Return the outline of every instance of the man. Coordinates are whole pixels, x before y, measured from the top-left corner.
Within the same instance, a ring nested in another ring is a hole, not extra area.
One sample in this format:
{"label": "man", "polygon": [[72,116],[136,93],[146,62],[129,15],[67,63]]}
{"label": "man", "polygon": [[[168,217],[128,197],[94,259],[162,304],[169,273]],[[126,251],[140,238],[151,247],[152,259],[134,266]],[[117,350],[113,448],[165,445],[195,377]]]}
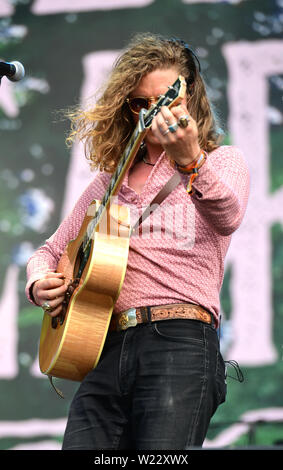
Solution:
{"label": "man", "polygon": [[[249,193],[249,174],[241,152],[236,147],[220,146],[218,131],[201,75],[197,57],[188,45],[177,39],[168,39],[151,34],[136,36],[117,61],[100,97],[91,110],[72,113],[73,129],[69,138],[78,137],[85,140],[91,167],[101,170],[82,195],[71,214],[63,221],[58,229],[30,259],[28,265],[27,297],[34,303],[47,309],[53,318],[60,314],[66,288],[62,274],[55,272],[60,257],[69,240],[76,238],[90,202],[102,198],[110,178],[135,127],[140,109],[151,107],[181,74],[186,80],[187,90],[181,104],[162,107],[154,118],[143,145],[122,183],[118,196],[120,204],[137,209],[147,206],[177,170],[181,181],[160,205],[160,230],[158,236],[153,226],[152,236],[144,237],[136,235],[131,237],[127,269],[121,292],[116,302],[110,327],[99,363],[84,379],[72,402],[62,449],[183,449],[202,445],[212,416],[226,395],[225,366],[220,352],[217,331],[219,324],[219,296],[224,270],[224,260],[232,235],[243,219]],[[120,330],[117,326],[122,313],[133,308],[137,325]],[[176,226],[180,220],[184,241],[180,240]],[[173,206],[175,211],[172,220],[165,215]]]}

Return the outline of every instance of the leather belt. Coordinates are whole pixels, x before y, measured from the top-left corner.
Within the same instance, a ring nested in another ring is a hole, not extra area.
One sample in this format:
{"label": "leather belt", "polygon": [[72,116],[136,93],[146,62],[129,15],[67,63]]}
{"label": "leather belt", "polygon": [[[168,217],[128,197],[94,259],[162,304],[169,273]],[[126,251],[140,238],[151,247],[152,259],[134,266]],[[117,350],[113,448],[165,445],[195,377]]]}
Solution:
{"label": "leather belt", "polygon": [[113,314],[110,324],[110,331],[118,331],[125,330],[130,327],[134,327],[138,324],[171,319],[189,319],[198,320],[210,324],[214,326],[214,320],[212,314],[199,305],[185,303],[187,304],[171,304],[159,306],[145,307],[131,308],[118,314]]}

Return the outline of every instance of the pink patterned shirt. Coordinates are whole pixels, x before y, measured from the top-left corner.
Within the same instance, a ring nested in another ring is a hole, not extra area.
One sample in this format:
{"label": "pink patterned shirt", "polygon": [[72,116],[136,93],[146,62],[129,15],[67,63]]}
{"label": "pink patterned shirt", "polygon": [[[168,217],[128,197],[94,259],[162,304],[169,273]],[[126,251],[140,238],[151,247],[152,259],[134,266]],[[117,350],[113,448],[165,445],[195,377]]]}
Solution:
{"label": "pink patterned shirt", "polygon": [[[114,314],[132,307],[160,305],[175,303],[196,303],[211,311],[218,322],[220,306],[219,296],[224,274],[224,259],[231,240],[231,235],[239,227],[244,215],[249,195],[249,172],[241,151],[233,146],[222,146],[210,153],[193,184],[194,192],[190,197],[186,191],[187,176],[182,174],[182,181],[150,216],[142,224],[142,231],[132,235],[125,279],[118,299],[114,308]],[[111,176],[106,173],[99,173],[82,194],[71,213],[64,219],[57,230],[29,259],[27,267],[27,277],[26,294],[31,303],[30,286],[49,271],[55,271],[60,257],[69,241],[76,238],[90,202],[94,199],[102,200]],[[151,172],[140,194],[136,193],[128,184],[128,174],[124,179],[118,195],[118,203],[126,205],[130,208],[132,225],[139,216],[175,172],[163,151]]]}

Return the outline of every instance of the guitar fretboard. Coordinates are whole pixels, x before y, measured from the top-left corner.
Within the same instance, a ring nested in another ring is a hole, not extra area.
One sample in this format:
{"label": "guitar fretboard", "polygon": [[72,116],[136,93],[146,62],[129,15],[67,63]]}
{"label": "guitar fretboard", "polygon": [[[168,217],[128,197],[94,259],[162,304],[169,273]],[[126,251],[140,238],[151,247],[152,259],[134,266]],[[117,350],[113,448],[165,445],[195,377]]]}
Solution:
{"label": "guitar fretboard", "polygon": [[138,123],[115,170],[111,178],[105,193],[97,210],[92,220],[89,225],[83,241],[83,250],[86,250],[95,230],[106,210],[110,202],[112,197],[118,192],[119,184],[123,178],[125,173],[138,150],[140,145],[140,142],[144,136],[144,129],[141,128],[140,123]]}

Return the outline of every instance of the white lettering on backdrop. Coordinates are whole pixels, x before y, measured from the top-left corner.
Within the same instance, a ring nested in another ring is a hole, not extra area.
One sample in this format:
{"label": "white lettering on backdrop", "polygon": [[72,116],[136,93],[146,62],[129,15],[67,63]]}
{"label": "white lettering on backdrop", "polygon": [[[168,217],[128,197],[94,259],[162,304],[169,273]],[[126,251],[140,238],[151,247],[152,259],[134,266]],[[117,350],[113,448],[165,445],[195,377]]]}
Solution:
{"label": "white lettering on backdrop", "polygon": [[232,306],[233,344],[229,352],[229,357],[238,361],[243,365],[260,365],[275,362],[277,355],[273,342],[273,309],[272,304],[271,225],[277,222],[283,223],[283,187],[269,195],[269,163],[270,155],[268,122],[267,118],[268,96],[268,77],[283,72],[283,41],[273,41],[269,40],[251,43],[241,42],[226,44],[223,49],[229,73],[228,95],[230,116],[229,127],[234,144],[242,149],[250,167],[251,177],[251,192],[246,216],[241,227],[234,235],[228,254],[227,260],[232,266],[232,277],[231,288]]}
{"label": "white lettering on backdrop", "polygon": [[9,0],[0,0],[0,17],[2,17],[11,16],[14,12],[14,7]]}
{"label": "white lettering on backdrop", "polygon": [[78,12],[82,11],[105,10],[109,10],[127,8],[136,8],[145,7],[154,2],[154,0],[85,0],[72,0],[72,3],[68,0],[58,0],[55,2],[51,2],[48,0],[36,0],[31,7],[31,11],[35,14],[39,15],[54,14],[65,12]]}

